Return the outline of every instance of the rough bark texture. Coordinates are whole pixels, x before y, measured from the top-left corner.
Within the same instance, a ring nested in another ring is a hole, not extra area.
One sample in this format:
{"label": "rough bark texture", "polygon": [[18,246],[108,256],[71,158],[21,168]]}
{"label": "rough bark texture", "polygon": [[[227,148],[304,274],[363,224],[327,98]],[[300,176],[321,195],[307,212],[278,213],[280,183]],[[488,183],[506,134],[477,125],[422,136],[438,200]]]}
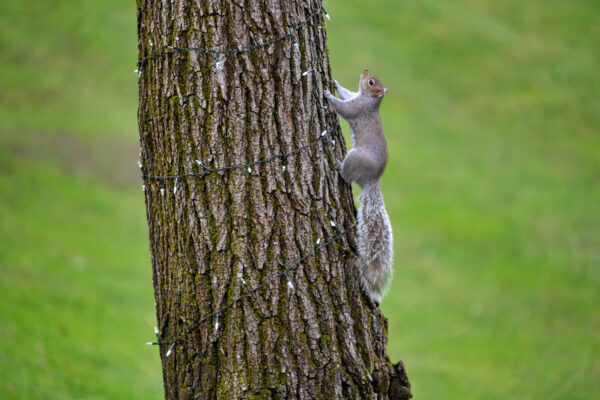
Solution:
{"label": "rough bark texture", "polygon": [[[215,68],[216,54],[198,51],[178,52],[146,61],[141,72],[139,118],[142,164],[149,175],[172,175],[203,172],[196,159],[213,168],[243,163],[290,151],[315,140],[323,129],[334,131],[335,147],[328,140],[288,158],[285,173],[280,159],[253,166],[251,172],[243,168],[178,179],[176,192],[174,179],[145,179],[145,190],[160,341],[172,339],[187,329],[182,316],[192,325],[244,293],[243,277],[252,289],[314,249],[318,239],[324,242],[336,235],[329,221],[335,221],[342,230],[353,225],[355,212],[350,185],[344,184],[336,170],[338,160],[342,160],[345,148],[334,113],[323,108],[322,90],[332,89],[323,19],[321,13],[297,31],[298,49],[289,38],[249,53],[226,55],[222,69]],[[237,399],[241,398],[360,399],[410,398],[409,386],[402,364],[392,365],[386,355],[387,320],[360,290],[353,231],[308,259],[288,274],[295,287],[289,290],[286,279],[277,279],[220,315],[217,330],[214,320],[207,321],[178,341],[167,358],[168,345],[160,346],[166,399]],[[138,0],[139,58],[143,58],[168,47],[248,48],[253,44],[249,29],[260,44],[290,31],[310,14],[302,1],[182,1]],[[311,11],[319,10],[320,2],[307,2]],[[301,73],[314,67],[315,71],[305,77]]]}

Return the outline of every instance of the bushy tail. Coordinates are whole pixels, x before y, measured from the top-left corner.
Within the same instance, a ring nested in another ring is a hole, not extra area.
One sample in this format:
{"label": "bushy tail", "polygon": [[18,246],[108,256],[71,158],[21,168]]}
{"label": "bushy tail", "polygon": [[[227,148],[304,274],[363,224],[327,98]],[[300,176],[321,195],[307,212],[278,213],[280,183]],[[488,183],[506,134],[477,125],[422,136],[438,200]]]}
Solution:
{"label": "bushy tail", "polygon": [[382,296],[387,289],[391,280],[392,274],[393,241],[391,225],[384,204],[378,182],[365,184],[361,197],[361,205],[358,211],[358,235],[359,253],[361,261],[361,285],[373,301],[380,303]]}

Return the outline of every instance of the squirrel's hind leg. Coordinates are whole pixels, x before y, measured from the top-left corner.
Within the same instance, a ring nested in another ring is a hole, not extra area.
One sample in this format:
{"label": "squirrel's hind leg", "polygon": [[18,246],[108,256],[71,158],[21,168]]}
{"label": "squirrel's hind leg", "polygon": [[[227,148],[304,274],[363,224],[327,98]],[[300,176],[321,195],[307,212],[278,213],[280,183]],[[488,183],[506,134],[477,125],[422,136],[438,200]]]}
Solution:
{"label": "squirrel's hind leg", "polygon": [[367,155],[359,148],[353,148],[345,155],[344,161],[339,164],[339,171],[343,179],[348,183],[355,182],[362,186],[365,182],[365,173],[369,174],[368,172],[371,161]]}

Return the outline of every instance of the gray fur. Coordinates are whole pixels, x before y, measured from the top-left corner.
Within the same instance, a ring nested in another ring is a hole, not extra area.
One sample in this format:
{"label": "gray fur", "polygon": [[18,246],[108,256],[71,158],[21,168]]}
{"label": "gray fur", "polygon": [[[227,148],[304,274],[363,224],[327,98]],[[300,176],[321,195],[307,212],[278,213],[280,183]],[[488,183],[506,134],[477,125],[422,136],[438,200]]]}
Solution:
{"label": "gray fur", "polygon": [[361,263],[361,285],[373,301],[379,303],[391,280],[392,272],[393,243],[391,225],[384,206],[383,197],[379,188],[379,180],[386,166],[388,155],[387,147],[378,111],[382,98],[387,91],[376,77],[365,70],[361,76],[358,93],[354,93],[342,87],[335,81],[340,99],[335,98],[331,93],[325,91],[325,96],[336,113],[349,122],[353,146],[339,166],[339,171],[343,179],[349,182],[357,182],[363,190],[361,197],[361,205],[358,211],[358,230],[359,252]]}
{"label": "gray fur", "polygon": [[393,274],[393,239],[391,225],[383,203],[383,198],[378,183],[370,183],[363,187],[363,192],[361,196],[361,205],[358,211],[358,237],[359,253],[361,260],[361,279],[362,287],[373,300],[379,304],[383,295],[387,290]]}

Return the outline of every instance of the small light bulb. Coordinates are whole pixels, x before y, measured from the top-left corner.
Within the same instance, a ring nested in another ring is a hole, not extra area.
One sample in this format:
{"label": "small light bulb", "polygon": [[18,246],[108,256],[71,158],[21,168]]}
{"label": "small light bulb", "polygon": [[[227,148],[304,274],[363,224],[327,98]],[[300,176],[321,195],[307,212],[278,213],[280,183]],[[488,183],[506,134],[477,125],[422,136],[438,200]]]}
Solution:
{"label": "small light bulb", "polygon": [[302,73],[302,76],[306,76],[313,72],[314,70],[314,68],[310,68],[310,69]]}
{"label": "small light bulb", "polygon": [[164,196],[165,194],[165,190],[166,189],[162,188],[160,190],[161,195]]}
{"label": "small light bulb", "polygon": [[249,34],[251,38],[253,44],[256,48],[258,45],[258,43],[256,41],[252,31],[250,30],[249,29]]}
{"label": "small light bulb", "polygon": [[321,244],[320,243],[320,239],[321,241],[320,237],[319,237],[316,242],[317,245]]}
{"label": "small light bulb", "polygon": [[169,348],[166,354],[166,357],[169,357],[171,354],[175,344],[175,342],[173,342]]}
{"label": "small light bulb", "polygon": [[293,43],[293,47],[297,50],[299,50],[299,44],[296,39],[294,35],[292,34],[290,34],[291,39]]}
{"label": "small light bulb", "polygon": [[250,292],[250,291],[246,282],[244,278],[242,276],[241,279],[244,289],[248,292]]}
{"label": "small light bulb", "polygon": [[185,324],[187,329],[190,330],[192,329],[191,325],[188,322],[182,315],[181,317],[181,321]]}
{"label": "small light bulb", "polygon": [[225,57],[221,53],[217,53],[216,61],[215,62],[215,66],[216,70],[220,71],[223,70],[225,61]]}
{"label": "small light bulb", "polygon": [[285,271],[283,274],[287,281],[287,284],[288,288],[293,290],[294,288],[294,287],[289,277]]}

